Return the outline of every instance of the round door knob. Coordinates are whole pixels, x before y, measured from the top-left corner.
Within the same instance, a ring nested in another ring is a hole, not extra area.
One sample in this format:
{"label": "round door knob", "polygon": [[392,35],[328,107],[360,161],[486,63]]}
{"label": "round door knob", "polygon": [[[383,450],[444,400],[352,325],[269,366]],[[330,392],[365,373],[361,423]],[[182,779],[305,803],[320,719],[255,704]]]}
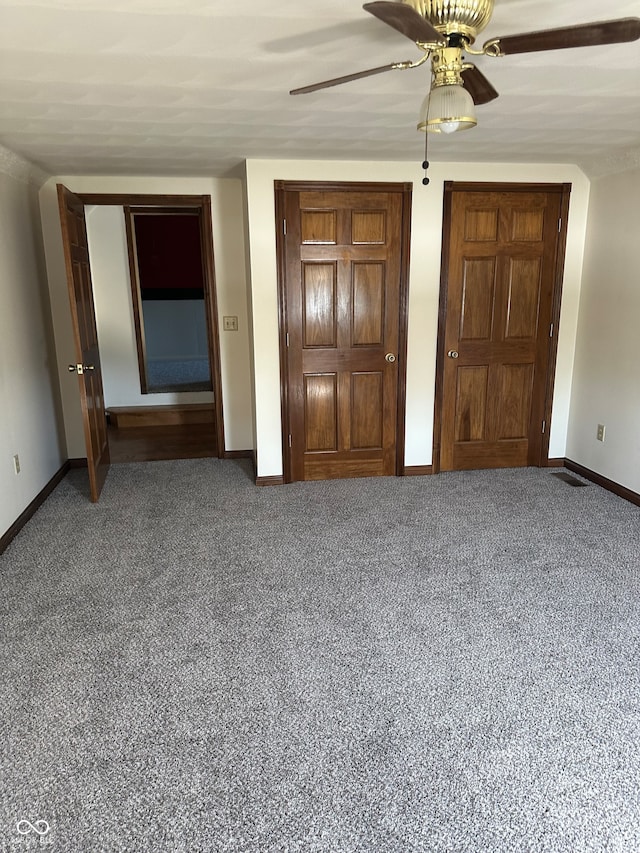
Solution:
{"label": "round door knob", "polygon": [[396,360],[396,356],[392,353],[387,353],[385,356],[385,360],[389,363],[394,363]]}
{"label": "round door knob", "polygon": [[83,375],[83,373],[93,371],[95,370],[95,366],[91,364],[89,365],[75,364],[68,364],[68,371],[72,373],[76,373],[79,375]]}
{"label": "round door knob", "polygon": [[456,359],[459,357],[459,353],[455,350],[449,350],[447,354],[449,358]]}

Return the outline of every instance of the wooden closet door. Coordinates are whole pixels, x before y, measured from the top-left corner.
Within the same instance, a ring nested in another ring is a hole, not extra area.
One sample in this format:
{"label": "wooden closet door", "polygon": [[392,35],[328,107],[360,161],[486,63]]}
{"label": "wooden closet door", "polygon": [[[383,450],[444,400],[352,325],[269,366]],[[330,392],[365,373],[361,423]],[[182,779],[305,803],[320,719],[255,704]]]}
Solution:
{"label": "wooden closet door", "polygon": [[548,374],[551,327],[562,191],[500,192],[454,191],[451,199],[444,343],[440,470],[511,467],[539,464]]}
{"label": "wooden closet door", "polygon": [[318,191],[286,192],[285,296],[288,343],[286,350],[288,385],[291,480],[305,480],[395,474],[397,433],[403,218],[403,192],[355,191]]}

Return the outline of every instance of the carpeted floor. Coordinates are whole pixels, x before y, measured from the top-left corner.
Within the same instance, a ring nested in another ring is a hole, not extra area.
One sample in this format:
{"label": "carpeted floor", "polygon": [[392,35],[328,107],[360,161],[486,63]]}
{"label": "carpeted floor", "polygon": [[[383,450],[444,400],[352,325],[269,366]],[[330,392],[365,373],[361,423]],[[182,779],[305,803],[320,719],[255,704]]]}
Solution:
{"label": "carpeted floor", "polygon": [[169,359],[155,359],[147,358],[146,364],[147,370],[147,383],[149,391],[157,393],[176,391],[195,391],[212,390],[211,376],[208,358],[198,359],[177,358],[173,360]]}
{"label": "carpeted floor", "polygon": [[[3,625],[0,747],[0,849],[25,851],[46,844],[63,853],[107,851],[322,851],[326,853],[394,852],[638,853],[640,845],[640,510],[595,486],[572,488],[542,469],[443,474],[437,477],[340,481],[256,489],[246,463],[209,459],[120,465],[111,470],[100,505],[88,504],[82,472],[72,471],[0,559],[0,599]],[[47,820],[49,835],[18,834],[17,822]]]}

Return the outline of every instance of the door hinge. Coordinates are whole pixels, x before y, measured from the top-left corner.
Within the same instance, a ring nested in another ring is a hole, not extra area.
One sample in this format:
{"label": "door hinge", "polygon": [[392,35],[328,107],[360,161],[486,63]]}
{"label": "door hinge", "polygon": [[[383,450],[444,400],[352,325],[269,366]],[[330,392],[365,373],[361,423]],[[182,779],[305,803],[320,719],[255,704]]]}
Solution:
{"label": "door hinge", "polygon": [[546,430],[546,420],[543,420],[542,423],[542,431],[541,429],[542,434],[545,434]]}
{"label": "door hinge", "polygon": [[288,445],[290,449],[292,446],[292,436],[290,433],[288,436]]}
{"label": "door hinge", "polygon": [[287,223],[286,219],[283,219],[283,235],[286,236],[287,234]]}
{"label": "door hinge", "polygon": [[554,324],[552,323],[551,322],[549,336],[550,338],[553,337],[554,328]]}

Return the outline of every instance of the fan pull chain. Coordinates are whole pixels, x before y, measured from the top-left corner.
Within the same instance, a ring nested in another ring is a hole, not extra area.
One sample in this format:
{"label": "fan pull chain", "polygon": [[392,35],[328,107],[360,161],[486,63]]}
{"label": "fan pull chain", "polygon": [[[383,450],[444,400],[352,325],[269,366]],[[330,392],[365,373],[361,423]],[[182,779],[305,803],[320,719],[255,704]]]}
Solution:
{"label": "fan pull chain", "polygon": [[430,179],[427,175],[427,171],[429,167],[428,154],[428,141],[429,133],[425,131],[425,141],[424,160],[422,164],[422,168],[424,169],[425,175],[422,180],[422,184],[426,186],[430,183]]}

